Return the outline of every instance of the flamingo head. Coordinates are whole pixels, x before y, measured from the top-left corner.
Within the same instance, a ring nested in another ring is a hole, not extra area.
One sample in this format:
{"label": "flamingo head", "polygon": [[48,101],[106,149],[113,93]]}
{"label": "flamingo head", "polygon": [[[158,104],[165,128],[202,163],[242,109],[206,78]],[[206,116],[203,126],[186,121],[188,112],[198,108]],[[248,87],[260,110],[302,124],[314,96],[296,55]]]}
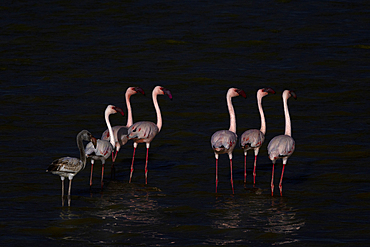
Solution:
{"label": "flamingo head", "polygon": [[236,88],[231,88],[229,89],[227,94],[231,96],[232,97],[241,96],[245,98],[246,98],[246,92],[245,94],[244,90]]}
{"label": "flamingo head", "polygon": [[259,89],[257,93],[257,96],[260,96],[261,98],[269,94],[269,93],[274,94],[275,94],[275,91],[271,88],[267,87],[265,88]]}
{"label": "flamingo head", "polygon": [[124,116],[124,113],[122,109],[113,105],[108,105],[105,111],[106,115],[114,114],[118,112],[119,113],[123,116]]}
{"label": "flamingo head", "polygon": [[136,93],[140,93],[144,95],[145,95],[145,94],[144,90],[140,87],[133,87],[133,89]]}
{"label": "flamingo head", "polygon": [[90,137],[92,143],[93,143],[95,149],[97,146],[97,139],[91,135],[91,139]]}
{"label": "flamingo head", "polygon": [[282,96],[283,94],[283,98],[289,99],[291,96],[296,99],[297,97],[294,91],[288,90],[284,90]]}
{"label": "flamingo head", "polygon": [[172,96],[171,92],[167,89],[163,87],[160,87],[159,85],[159,91],[160,89],[159,94],[166,95],[172,100]]}

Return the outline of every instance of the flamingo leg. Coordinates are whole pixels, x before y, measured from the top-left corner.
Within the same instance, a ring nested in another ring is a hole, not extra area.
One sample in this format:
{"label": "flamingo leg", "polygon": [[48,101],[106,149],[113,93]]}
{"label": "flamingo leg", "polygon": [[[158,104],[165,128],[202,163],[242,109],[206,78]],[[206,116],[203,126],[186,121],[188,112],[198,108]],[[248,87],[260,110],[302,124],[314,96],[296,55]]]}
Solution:
{"label": "flamingo leg", "polygon": [[285,164],[283,164],[283,165],[280,181],[279,186],[280,192],[281,197],[282,195],[282,183],[284,170],[285,168]]}
{"label": "flamingo leg", "polygon": [[215,192],[217,193],[218,181],[218,159],[216,156],[216,179],[215,180],[216,184],[216,188]]}
{"label": "flamingo leg", "polygon": [[257,156],[255,156],[254,164],[253,175],[253,182],[254,180],[253,185],[254,187],[255,185],[256,172],[256,168]]}
{"label": "flamingo leg", "polygon": [[91,167],[90,182],[90,190],[92,186],[93,171],[93,168],[94,162],[95,161],[91,160]]}
{"label": "flamingo leg", "polygon": [[145,169],[145,184],[147,184],[147,179],[148,167],[147,169],[148,163],[148,158],[149,148],[149,144],[148,146],[149,142],[147,145],[147,148],[146,158]]}
{"label": "flamingo leg", "polygon": [[247,154],[245,151],[244,158],[244,184],[246,184],[247,171],[246,168]]}
{"label": "flamingo leg", "polygon": [[230,166],[231,180],[230,178],[231,182],[232,189],[233,195],[234,193],[233,178],[232,169],[232,159],[230,159]]}
{"label": "flamingo leg", "polygon": [[134,164],[134,160],[137,143],[135,147],[135,142],[134,144],[134,148],[132,160],[131,169],[130,174],[129,183],[131,183],[132,175],[134,170],[133,166]]}
{"label": "flamingo leg", "polygon": [[62,185],[62,197],[61,195],[62,199],[62,208],[64,205],[64,177],[61,177]]}
{"label": "flamingo leg", "polygon": [[111,173],[111,178],[114,178],[115,176],[115,168],[114,163],[116,159],[117,153],[117,149],[115,155],[114,153],[114,149],[112,152],[112,158]]}
{"label": "flamingo leg", "polygon": [[102,164],[102,168],[101,183],[101,189],[103,189],[104,181],[103,183],[104,172],[104,168],[105,162],[103,159]]}
{"label": "flamingo leg", "polygon": [[73,177],[71,178],[69,178],[69,182],[68,197],[68,206],[70,206],[71,198],[70,199],[71,190],[71,186]]}
{"label": "flamingo leg", "polygon": [[273,164],[272,172],[271,187],[271,194],[273,197],[274,185],[274,181],[273,183],[274,177],[274,162]]}

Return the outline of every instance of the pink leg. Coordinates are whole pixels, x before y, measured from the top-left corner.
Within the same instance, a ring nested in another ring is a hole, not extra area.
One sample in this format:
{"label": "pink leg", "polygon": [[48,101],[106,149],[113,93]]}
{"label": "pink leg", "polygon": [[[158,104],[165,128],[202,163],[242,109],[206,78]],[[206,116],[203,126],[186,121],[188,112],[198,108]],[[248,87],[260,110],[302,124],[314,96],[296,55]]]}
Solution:
{"label": "pink leg", "polygon": [[246,161],[247,157],[248,156],[244,155],[244,183],[246,184],[247,171],[246,170]]}
{"label": "pink leg", "polygon": [[90,189],[92,185],[93,168],[93,162],[91,162],[91,168],[90,181]]}
{"label": "pink leg", "polygon": [[216,157],[216,192],[217,194],[218,180],[218,160]]}
{"label": "pink leg", "polygon": [[147,169],[148,161],[148,154],[149,148],[147,148],[146,160],[145,167],[145,182],[147,185],[147,179],[148,167]]}
{"label": "pink leg", "polygon": [[274,185],[274,181],[273,183],[274,177],[274,162],[273,164],[272,172],[271,187],[271,194],[273,197]]}
{"label": "pink leg", "polygon": [[104,168],[105,162],[102,162],[102,168],[101,183],[101,189],[103,189],[104,181],[103,183],[104,172]]}
{"label": "pink leg", "polygon": [[232,159],[230,159],[230,166],[231,180],[232,191],[234,195],[233,179],[232,168]]}
{"label": "pink leg", "polygon": [[282,183],[284,170],[285,168],[285,164],[283,164],[283,165],[280,181],[279,186],[280,192],[281,197],[282,195]]}
{"label": "pink leg", "polygon": [[257,156],[255,156],[254,164],[253,175],[254,185],[255,187],[255,183],[256,171],[256,166]]}
{"label": "pink leg", "polygon": [[134,148],[132,161],[130,174],[129,183],[131,183],[132,175],[134,170],[133,166],[134,164],[134,160],[136,148],[135,146]]}
{"label": "pink leg", "polygon": [[115,170],[114,163],[116,159],[117,155],[117,149],[114,155],[114,153],[112,150],[112,158],[111,173],[111,178],[114,177],[115,177]]}

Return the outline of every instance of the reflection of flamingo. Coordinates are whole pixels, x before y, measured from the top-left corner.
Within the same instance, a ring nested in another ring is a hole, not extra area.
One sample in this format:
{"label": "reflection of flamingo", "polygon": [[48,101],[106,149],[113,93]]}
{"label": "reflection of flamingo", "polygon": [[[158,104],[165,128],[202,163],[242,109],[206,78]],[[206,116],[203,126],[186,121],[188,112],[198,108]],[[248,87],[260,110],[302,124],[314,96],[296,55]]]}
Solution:
{"label": "reflection of flamingo", "polygon": [[265,139],[266,129],[266,125],[265,118],[262,106],[262,98],[270,93],[276,94],[274,90],[270,88],[264,88],[257,91],[257,97],[258,107],[261,119],[261,126],[260,130],[256,129],[251,129],[246,131],[241,135],[240,142],[241,146],[244,150],[244,183],[246,183],[246,175],[247,177],[246,168],[246,159],[248,150],[253,149],[255,155],[253,173],[253,183],[255,186],[256,169],[256,165],[257,157],[259,150]]}
{"label": "reflection of flamingo", "polygon": [[66,157],[60,158],[53,161],[46,171],[60,176],[62,183],[62,207],[64,204],[64,179],[67,178],[69,179],[68,202],[68,206],[70,206],[71,183],[74,176],[80,171],[85,168],[86,162],[86,157],[84,148],[83,141],[91,141],[96,147],[97,140],[86,130],[82,130],[77,136],[77,145],[79,149],[80,153],[80,159],[76,158]]}
{"label": "reflection of flamingo", "polygon": [[153,90],[152,95],[153,103],[156,111],[157,117],[157,125],[152,122],[144,121],[138,122],[132,125],[128,130],[128,139],[132,139],[134,142],[133,146],[134,146],[129,182],[131,183],[132,176],[133,172],[133,167],[136,148],[139,143],[146,143],[147,153],[146,152],[145,174],[145,181],[147,185],[147,176],[148,168],[147,170],[148,158],[148,154],[150,143],[156,135],[161,129],[162,125],[162,121],[161,112],[158,103],[157,99],[157,95],[168,95],[171,100],[172,96],[170,91],[160,86],[156,86]]}
{"label": "reflection of flamingo", "polygon": [[296,95],[293,91],[285,90],[282,95],[284,107],[285,119],[285,134],[274,137],[270,142],[268,146],[268,151],[269,157],[273,164],[272,172],[271,187],[271,194],[273,197],[274,183],[273,185],[274,173],[274,166],[277,159],[282,158],[283,162],[283,166],[279,186],[281,197],[282,195],[282,182],[284,170],[286,164],[288,159],[294,151],[295,147],[295,142],[291,135],[291,122],[288,107],[287,101],[292,95],[296,99]]}
{"label": "reflection of flamingo", "polygon": [[[126,91],[125,95],[127,110],[127,116],[128,114],[127,122],[126,126],[116,126],[112,127],[115,145],[114,143],[113,145],[116,150],[116,154],[112,153],[112,161],[114,162],[119,151],[121,146],[122,146],[126,144],[128,140],[127,136],[128,132],[128,129],[133,123],[132,111],[130,101],[130,97],[135,94],[139,92],[145,95],[145,93],[143,89],[139,87],[129,87]],[[107,130],[103,132],[101,139],[104,140],[110,140],[110,136],[108,128]],[[112,169],[114,169],[114,167],[112,162]]]}
{"label": "reflection of flamingo", "polygon": [[233,194],[234,194],[233,180],[232,173],[232,153],[237,141],[236,128],[236,119],[235,112],[233,107],[231,97],[235,97],[240,95],[246,98],[246,94],[243,90],[235,88],[230,88],[227,93],[226,97],[230,118],[230,126],[229,130],[220,130],[214,133],[211,138],[211,144],[215,154],[216,162],[216,192],[217,194],[218,176],[218,158],[219,154],[228,153],[230,161],[231,183]]}
{"label": "reflection of flamingo", "polygon": [[[101,160],[102,164],[101,186],[101,188],[103,188],[103,184],[104,170],[105,160],[109,158],[109,157],[113,152],[113,148],[114,140],[110,140],[112,141],[110,142],[107,140],[97,140],[97,143],[95,148],[91,142],[87,144],[86,149],[86,153],[87,157],[91,157],[91,164],[90,185],[90,189],[92,185],[93,169],[93,165],[95,160]],[[108,105],[105,111],[105,118],[108,129],[111,134],[109,135],[113,136],[113,133],[112,128],[109,121],[109,115],[114,114],[118,112],[124,115],[124,114],[121,108],[112,105]]]}

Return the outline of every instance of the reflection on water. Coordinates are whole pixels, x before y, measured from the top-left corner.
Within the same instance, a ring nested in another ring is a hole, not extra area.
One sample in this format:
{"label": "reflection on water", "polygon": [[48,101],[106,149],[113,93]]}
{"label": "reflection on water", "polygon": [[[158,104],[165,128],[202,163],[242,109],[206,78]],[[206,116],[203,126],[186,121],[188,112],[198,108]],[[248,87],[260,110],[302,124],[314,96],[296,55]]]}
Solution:
{"label": "reflection on water", "polygon": [[[224,237],[221,239],[210,239],[207,241],[217,244],[224,245],[241,241],[247,241],[249,234],[254,234],[253,239],[255,239],[257,232],[264,238],[268,238],[272,235],[266,235],[266,233],[278,234],[285,234],[284,242],[274,242],[277,244],[289,243],[299,241],[294,238],[295,233],[305,225],[305,221],[296,214],[298,210],[288,206],[288,202],[282,198],[277,199],[268,197],[256,196],[249,196],[244,198],[237,198],[233,197],[229,198],[217,199],[214,210],[211,210],[209,216],[212,220],[212,228],[225,230],[225,235],[229,234],[229,229],[239,229],[239,231],[244,233],[245,239],[239,239],[235,238],[232,240]],[[272,241],[276,241],[276,239],[272,239]],[[244,235],[240,234],[239,237]]]}

